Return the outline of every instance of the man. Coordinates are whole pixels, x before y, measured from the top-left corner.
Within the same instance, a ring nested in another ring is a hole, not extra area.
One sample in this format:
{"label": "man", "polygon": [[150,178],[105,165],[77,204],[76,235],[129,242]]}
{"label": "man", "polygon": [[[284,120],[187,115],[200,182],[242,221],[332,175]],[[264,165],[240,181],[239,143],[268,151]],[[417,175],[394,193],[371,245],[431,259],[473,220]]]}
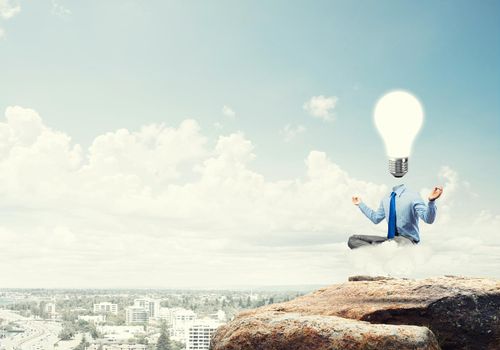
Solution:
{"label": "man", "polygon": [[443,192],[443,187],[435,187],[428,198],[428,202],[426,205],[417,193],[409,191],[403,184],[393,187],[392,193],[381,201],[379,208],[375,211],[371,209],[362,202],[361,198],[356,196],[352,197],[353,204],[359,207],[363,214],[374,223],[377,224],[386,217],[388,224],[388,233],[387,237],[374,236],[370,235],[354,235],[349,238],[348,242],[348,246],[352,249],[374,244],[378,244],[388,240],[393,240],[402,245],[416,244],[420,241],[418,224],[419,218],[430,225],[435,221],[437,207],[436,209],[435,201],[440,197]]}

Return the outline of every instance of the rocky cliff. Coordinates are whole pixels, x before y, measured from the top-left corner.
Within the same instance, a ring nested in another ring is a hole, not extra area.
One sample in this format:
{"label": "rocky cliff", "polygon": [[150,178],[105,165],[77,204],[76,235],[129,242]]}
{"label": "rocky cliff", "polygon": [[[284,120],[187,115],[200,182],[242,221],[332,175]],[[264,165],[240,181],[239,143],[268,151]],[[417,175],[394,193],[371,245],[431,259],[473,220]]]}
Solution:
{"label": "rocky cliff", "polygon": [[359,276],[350,278],[348,282],[328,287],[284,303],[275,304],[240,313],[234,320],[219,328],[212,340],[212,350],[267,349],[279,350],[368,349],[444,349],[500,349],[500,281],[481,278],[470,278],[449,276],[419,280],[397,279]]}

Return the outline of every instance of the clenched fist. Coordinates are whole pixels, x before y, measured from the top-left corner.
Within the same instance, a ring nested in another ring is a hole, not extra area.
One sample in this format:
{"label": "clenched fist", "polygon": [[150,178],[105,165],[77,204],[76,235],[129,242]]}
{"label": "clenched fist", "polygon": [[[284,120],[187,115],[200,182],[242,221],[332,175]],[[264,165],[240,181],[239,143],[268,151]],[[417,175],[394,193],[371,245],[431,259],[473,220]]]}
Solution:
{"label": "clenched fist", "polygon": [[360,197],[357,196],[353,196],[352,199],[352,203],[357,206],[362,202]]}
{"label": "clenched fist", "polygon": [[443,192],[443,188],[439,186],[436,186],[432,191],[429,196],[428,199],[429,201],[433,201],[437,199],[441,196]]}

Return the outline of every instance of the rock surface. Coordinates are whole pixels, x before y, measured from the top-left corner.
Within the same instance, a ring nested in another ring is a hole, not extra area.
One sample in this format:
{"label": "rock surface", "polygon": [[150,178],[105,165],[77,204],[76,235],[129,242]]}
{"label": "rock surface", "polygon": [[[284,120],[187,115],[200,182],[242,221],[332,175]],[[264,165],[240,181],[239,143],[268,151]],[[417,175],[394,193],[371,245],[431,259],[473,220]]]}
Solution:
{"label": "rock surface", "polygon": [[212,350],[246,349],[251,350],[303,350],[364,349],[407,350],[438,350],[439,346],[433,333],[425,327],[409,326],[382,325],[354,320],[349,320],[334,316],[306,315],[294,313],[269,312],[256,313],[253,317],[239,317],[232,322],[218,329],[212,344]]}
{"label": "rock surface", "polygon": [[[417,280],[355,276],[346,283],[331,286],[284,303],[274,304],[253,310],[242,312],[232,321],[218,330],[213,339],[212,346],[214,350],[249,349],[392,349],[436,349],[434,334],[442,349],[500,349],[500,281],[480,278],[470,278],[449,276]],[[391,331],[376,324],[400,325]],[[422,326],[408,328],[404,325]],[[385,340],[384,346],[376,345]]]}

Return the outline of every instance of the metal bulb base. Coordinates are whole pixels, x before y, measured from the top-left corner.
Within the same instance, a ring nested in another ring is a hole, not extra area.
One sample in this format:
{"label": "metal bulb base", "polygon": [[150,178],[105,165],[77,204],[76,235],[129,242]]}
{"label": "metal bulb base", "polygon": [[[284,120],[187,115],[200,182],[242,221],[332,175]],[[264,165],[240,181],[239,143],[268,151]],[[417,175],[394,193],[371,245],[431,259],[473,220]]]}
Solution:
{"label": "metal bulb base", "polygon": [[408,171],[408,158],[390,158],[389,161],[389,170],[392,175],[397,178],[400,178],[404,176]]}

